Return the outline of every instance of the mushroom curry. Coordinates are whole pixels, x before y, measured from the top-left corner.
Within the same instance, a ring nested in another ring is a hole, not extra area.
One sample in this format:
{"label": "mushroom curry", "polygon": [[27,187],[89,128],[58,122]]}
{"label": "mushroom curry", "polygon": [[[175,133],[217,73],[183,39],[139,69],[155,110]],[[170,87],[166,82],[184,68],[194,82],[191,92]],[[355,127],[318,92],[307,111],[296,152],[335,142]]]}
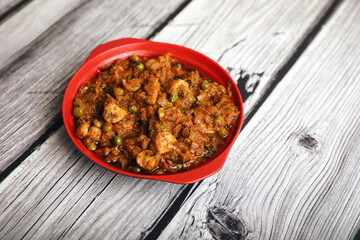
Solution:
{"label": "mushroom curry", "polygon": [[204,77],[196,70],[186,68],[168,53],[151,59],[134,55],[126,59],[116,60],[112,65],[101,68],[96,77],[88,81],[81,86],[73,102],[73,115],[76,126],[75,135],[80,138],[86,147],[105,161],[127,171],[146,174],[166,174],[186,170],[198,165],[212,156],[219,148],[228,134],[231,126],[238,117],[240,112],[230,99],[231,95],[230,84],[225,87]]}

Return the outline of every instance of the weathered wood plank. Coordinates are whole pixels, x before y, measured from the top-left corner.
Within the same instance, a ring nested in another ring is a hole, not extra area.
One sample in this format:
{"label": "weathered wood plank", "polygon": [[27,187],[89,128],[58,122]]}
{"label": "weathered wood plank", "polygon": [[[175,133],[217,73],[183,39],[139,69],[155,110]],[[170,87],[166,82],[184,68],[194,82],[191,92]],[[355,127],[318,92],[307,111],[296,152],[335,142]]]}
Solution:
{"label": "weathered wood plank", "polygon": [[360,22],[360,7],[357,1],[350,0],[344,2],[304,53],[243,130],[224,168],[216,175],[204,180],[163,232],[159,239],[322,239],[353,239],[360,226],[360,173],[360,120],[360,41],[360,29],[353,23]]}
{"label": "weathered wood plank", "polygon": [[2,86],[0,93],[0,105],[1,113],[0,120],[4,124],[0,130],[0,154],[2,158],[0,165],[0,172],[4,171],[19,156],[48,128],[61,111],[61,101],[66,84],[70,77],[85,59],[94,47],[100,43],[119,38],[131,36],[136,37],[146,37],[151,31],[157,25],[181,4],[181,0],[172,2],[153,1],[144,8],[142,2],[134,1],[119,2],[120,1],[91,1],[69,13],[36,39],[27,51],[7,68],[0,71]]}
{"label": "weathered wood plank", "polygon": [[[76,236],[71,234],[71,239],[89,236],[100,236],[113,239],[119,236],[129,236],[129,239],[133,239],[141,234],[141,226],[146,222],[151,223],[155,212],[160,211],[156,208],[143,209],[138,206],[153,206],[155,201],[159,206],[170,201],[183,186],[161,182],[147,181],[135,178],[125,177],[106,170],[90,161],[74,148],[63,127],[56,134],[52,135],[43,146],[22,163],[20,170],[14,171],[0,186],[2,204],[0,222],[0,239],[19,239],[23,237],[27,239],[32,239],[41,237],[45,239],[57,238],[66,234],[73,224],[77,223],[79,216],[85,211],[98,217],[89,219],[86,224],[80,225],[76,228],[85,228],[85,233]],[[158,188],[166,188],[168,193],[158,194]],[[128,228],[127,221],[131,221],[132,228]],[[51,147],[54,151],[42,151]],[[88,208],[96,204],[98,208]],[[19,187],[13,189],[14,183]],[[116,211],[116,216],[110,213]],[[138,226],[138,222],[143,223]]]}
{"label": "weathered wood plank", "polygon": [[[228,1],[225,9],[221,7],[224,3],[220,1],[213,3],[216,8],[216,13],[209,11],[207,7],[201,7],[208,4],[205,0],[194,2],[189,10],[175,19],[164,31],[160,32],[155,39],[187,46],[203,53],[215,60],[226,69],[238,84],[242,94],[246,99],[244,106],[246,118],[273,82],[276,73],[287,63],[312,29],[304,26],[315,26],[326,10],[332,5],[328,2],[318,1],[305,1],[301,2],[295,1],[288,2],[282,1],[255,1],[251,2],[235,1]],[[300,14],[302,21],[295,20],[295,16]],[[232,31],[228,29],[231,25]]]}
{"label": "weathered wood plank", "polygon": [[[185,186],[159,182],[139,180],[113,174],[102,169],[80,156],[66,135],[62,127],[34,153],[21,164],[0,186],[0,196],[6,198],[6,205],[1,209],[2,213],[0,219],[0,236],[4,237],[21,236],[28,238],[44,238],[61,236],[65,238],[122,238],[126,237],[130,239],[140,238],[151,231],[156,220],[168,207]],[[232,25],[234,15],[224,15],[227,9],[235,8],[234,11],[241,11],[244,5],[238,5],[234,0],[221,5],[210,5],[205,1],[194,1],[187,6],[171,24],[179,24],[179,19],[195,19],[203,18],[202,25],[207,26],[206,20],[211,16],[214,20],[212,24],[221,21],[227,22],[227,33],[222,28],[209,28],[233,38],[237,36],[232,34],[237,28],[244,29],[243,24],[248,25],[252,22],[244,22],[238,25]],[[313,24],[318,14],[328,7],[329,2],[320,2],[315,5],[309,5],[297,0],[298,15],[291,12],[285,12],[280,8],[280,12],[293,20],[285,23],[297,25],[300,30],[293,36],[287,35],[288,41],[292,39],[291,44],[286,44],[286,51],[282,45],[276,46],[279,51],[291,52],[298,42]],[[247,14],[257,16],[263,25],[258,24],[256,30],[266,36],[271,35],[268,30],[267,22],[280,14],[271,4],[262,6],[272,13],[262,18],[258,14],[258,5],[251,5],[254,1],[249,1],[242,4],[250,5]],[[168,31],[166,26],[154,39],[160,41],[169,41],[170,37],[166,34],[163,38],[162,31]],[[254,38],[253,43],[259,45],[267,47],[267,40],[262,38]],[[205,27],[203,32],[193,37],[205,39],[210,30]],[[202,12],[205,7],[210,14],[203,14],[193,15],[194,11]],[[37,159],[42,159],[47,163],[51,158],[51,164],[45,166]],[[180,20],[190,29],[194,28],[184,20]],[[283,64],[284,59],[279,59],[274,64]],[[191,46],[196,49],[200,48],[203,43]],[[179,33],[173,34],[169,33],[175,39],[179,37]],[[282,24],[278,21],[277,28],[284,28]],[[283,0],[283,4],[294,4]],[[313,12],[310,17],[307,11]],[[261,54],[270,54],[269,51]],[[17,186],[15,191],[12,186]],[[202,26],[198,25],[200,31]]]}
{"label": "weathered wood plank", "polygon": [[0,48],[0,69],[4,68],[4,67],[12,62],[32,46],[29,44],[48,28],[71,10],[77,7],[85,2],[85,0],[70,1],[72,0],[57,1],[37,0],[31,2],[24,8],[23,8],[12,17],[0,25],[0,45],[5,47]]}

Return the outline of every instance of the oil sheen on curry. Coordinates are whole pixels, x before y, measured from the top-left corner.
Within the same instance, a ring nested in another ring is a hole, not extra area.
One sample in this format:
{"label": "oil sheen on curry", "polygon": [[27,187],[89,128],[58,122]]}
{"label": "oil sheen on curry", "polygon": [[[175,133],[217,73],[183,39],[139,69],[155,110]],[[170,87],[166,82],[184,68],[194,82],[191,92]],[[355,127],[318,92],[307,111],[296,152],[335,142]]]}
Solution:
{"label": "oil sheen on curry", "polygon": [[168,53],[161,56],[149,59],[135,55],[123,60],[116,60],[112,65],[101,68],[96,77],[88,81],[81,86],[73,102],[74,107],[72,112],[76,126],[75,135],[80,138],[86,147],[108,163],[116,165],[120,169],[136,173],[151,174],[167,174],[187,170],[204,162],[212,156],[223,143],[229,132],[230,127],[238,117],[240,112],[230,99],[231,95],[230,84],[225,87],[204,77],[196,70],[186,68]]}

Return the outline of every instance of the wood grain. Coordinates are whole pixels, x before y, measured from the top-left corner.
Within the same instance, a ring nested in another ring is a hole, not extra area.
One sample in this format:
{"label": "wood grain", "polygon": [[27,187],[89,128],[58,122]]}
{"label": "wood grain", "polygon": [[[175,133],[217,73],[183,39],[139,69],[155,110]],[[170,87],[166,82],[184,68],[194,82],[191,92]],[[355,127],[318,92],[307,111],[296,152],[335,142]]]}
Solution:
{"label": "wood grain", "polygon": [[[103,239],[113,239],[122,236],[128,236],[130,240],[140,236],[143,224],[153,222],[153,217],[159,214],[159,210],[155,205],[159,207],[163,204],[167,205],[183,186],[167,183],[127,177],[108,171],[90,161],[77,150],[73,146],[63,126],[58,133],[51,136],[43,146],[24,161],[20,168],[13,172],[0,186],[1,197],[2,201],[0,223],[0,239],[18,239],[23,238],[30,239],[41,238],[46,239],[63,237],[72,239],[89,238],[97,236]],[[158,190],[166,188],[168,192],[160,194]],[[54,151],[42,151],[51,147]],[[67,233],[76,230],[77,234]],[[97,217],[88,218],[87,214]],[[148,206],[146,209],[139,206]],[[132,227],[128,228],[130,221]],[[15,183],[18,188],[13,188]],[[86,215],[82,216],[85,211]]]}
{"label": "wood grain", "polygon": [[203,53],[215,60],[228,71],[240,88],[242,96],[246,98],[244,105],[245,118],[248,116],[274,81],[275,75],[288,62],[322,17],[333,1],[228,1],[217,1],[212,7],[215,11],[209,11],[206,0],[192,2],[187,11],[177,17],[162,31],[154,39],[187,46]]}
{"label": "wood grain", "polygon": [[[0,219],[0,237],[47,238],[51,237],[76,238],[126,238],[131,239],[142,238],[152,231],[156,223],[185,186],[152,181],[147,181],[130,178],[108,172],[93,164],[86,158],[82,157],[66,136],[65,129],[61,128],[54,134],[17,168],[11,174],[0,186],[0,196],[6,198],[6,205],[1,209],[2,213]],[[242,6],[233,1],[229,1],[219,5],[210,5],[205,1],[193,1],[168,26],[172,28],[183,21],[186,28],[193,31],[192,23],[186,22],[190,17],[194,22],[202,18],[201,25],[194,25],[200,30],[210,25],[205,22],[212,18],[211,24],[216,26],[219,21],[225,22],[225,26],[209,28],[213,31],[227,35],[230,40],[238,37],[232,33],[249,26],[252,22],[243,21],[237,25],[232,24],[237,15],[225,14],[227,9],[231,9],[235,12],[241,12],[244,6],[248,6],[247,11],[250,20],[257,16],[261,22],[254,28],[262,35],[272,37],[271,32],[275,29],[269,29],[267,23],[281,13],[292,19],[284,23],[297,25],[299,30],[295,35],[285,35],[287,46],[273,45],[282,53],[283,59],[274,59],[277,65],[282,65],[287,55],[291,53],[305,33],[312,27],[319,14],[326,9],[329,3],[322,1],[316,4],[308,4],[297,0],[298,15],[291,11],[285,11],[277,5],[264,5],[263,12],[272,12],[260,19],[259,11],[260,3],[256,4],[251,1],[243,2]],[[87,47],[79,48],[80,53],[71,53],[67,52],[60,56],[54,56],[67,68],[56,69],[61,76],[65,75],[63,71],[69,68],[73,70],[73,66],[63,63],[75,55],[85,57],[90,48],[90,41]],[[169,31],[167,25],[154,39],[158,41],[175,41],[182,33]],[[70,26],[71,30],[63,32],[59,31],[56,36],[49,39],[60,45],[62,41],[70,42],[67,38],[70,33],[71,41],[80,41],[73,35],[74,27]],[[182,35],[187,39],[194,42],[198,39],[209,40],[206,36],[211,33],[207,29],[196,35]],[[270,40],[254,37],[251,41],[255,44],[265,48]],[[85,17],[78,12],[85,12],[78,10],[73,13],[76,17],[72,18],[71,24],[78,24],[75,20],[81,16],[81,22]],[[58,93],[53,93],[52,98],[55,103],[50,103],[55,109],[59,104]],[[220,209],[212,209],[214,219],[224,211]],[[60,90],[66,81],[57,77]],[[190,46],[198,49],[202,46],[203,41]],[[293,2],[283,1],[281,6],[288,4],[294,8]],[[45,109],[38,115],[50,114],[49,109]],[[45,40],[39,44],[39,48],[43,48],[45,43],[50,44]],[[102,39],[101,33],[92,40]],[[94,14],[88,6],[85,11],[90,11],[89,15]],[[271,52],[261,52],[267,57]],[[279,21],[276,28],[283,28]],[[47,54],[51,60],[54,54]],[[13,74],[24,75],[24,72],[18,73]],[[122,28],[118,31],[129,31]],[[275,49],[272,54],[278,55]],[[45,95],[51,100],[50,94]],[[267,74],[272,75],[270,69]],[[15,190],[11,186],[18,186]],[[208,51],[212,50],[210,44]],[[231,50],[237,52],[238,48]],[[248,56],[253,55],[248,51]],[[237,224],[241,226],[240,220]],[[12,73],[8,78],[12,78]],[[39,81],[44,81],[42,77]]]}
{"label": "wood grain", "polygon": [[0,21],[4,21],[7,18],[12,14],[13,14],[21,8],[21,6],[26,4],[29,1],[25,0],[4,0],[0,1]]}
{"label": "wood grain", "polygon": [[138,37],[146,37],[159,22],[170,14],[183,2],[179,0],[164,3],[160,1],[152,1],[145,9],[140,1],[128,1],[124,2],[114,1],[90,1],[68,13],[32,42],[32,46],[14,62],[6,68],[0,71],[0,80],[2,84],[0,99],[1,119],[3,125],[0,131],[0,154],[2,158],[0,165],[0,172],[4,171],[18,157],[28,149],[32,142],[39,138],[56,119],[61,111],[61,101],[66,84],[72,75],[85,59],[94,47],[106,41],[129,36]]}
{"label": "wood grain", "polygon": [[[360,226],[360,174],[360,148],[360,83],[360,30],[354,23],[360,21],[360,7],[355,0],[344,2],[286,76],[279,84],[239,136],[227,162],[220,173],[204,180],[163,232],[159,239],[311,239],[353,239]],[[235,219],[231,222],[225,220],[229,218]]]}
{"label": "wood grain", "polygon": [[36,0],[38,1],[33,1],[27,4],[27,6],[18,11],[14,16],[3,23],[0,27],[0,45],[5,47],[0,48],[0,69],[4,68],[31,48],[32,46],[31,42],[33,41],[42,33],[71,10],[86,2],[83,0],[78,0],[74,1],[70,0],[56,1]]}
{"label": "wood grain", "polygon": [[[245,85],[248,92],[242,92],[243,95],[247,93],[254,96],[253,100],[248,99],[245,104],[245,115],[251,110],[268,87],[276,70],[283,65],[322,12],[330,6],[329,1],[309,2],[296,1],[289,3],[285,1],[277,1],[273,3],[245,3],[240,4],[236,1],[229,1],[221,6],[214,5],[208,6],[207,1],[195,1],[176,19],[153,40],[176,42],[206,53],[216,60],[223,54],[220,64],[229,71],[236,81],[241,81],[240,85]],[[92,31],[111,9],[100,10],[109,6],[104,3],[99,4],[99,12],[93,15],[89,12],[85,18],[85,25],[80,21],[68,21],[71,17],[75,18],[85,10],[87,5],[93,6],[98,3],[89,3],[65,17],[37,39],[33,43],[23,55],[8,68],[0,72],[0,81],[4,82],[4,87],[1,91],[0,106],[3,110],[3,114],[0,119],[7,123],[0,131],[2,136],[0,140],[8,139],[0,143],[0,154],[4,157],[0,164],[0,172],[4,171],[10,165],[55,121],[60,111],[61,96],[63,92],[67,81],[94,46],[102,42],[116,38],[112,36],[108,36],[111,32],[118,33],[117,26],[127,25],[121,28],[123,35],[117,37],[130,36],[140,37],[151,29],[151,24],[136,23],[143,17],[139,16],[133,20],[124,20],[125,24],[116,20],[121,14],[114,16],[114,22],[108,21],[103,30]],[[246,66],[238,65],[255,56],[261,56],[255,59],[259,66],[264,66],[257,70],[251,70]],[[238,35],[233,32],[242,33],[247,37],[248,41],[243,48],[235,44],[239,41]],[[290,34],[272,35],[281,29],[287,29]],[[282,21],[275,21],[279,12],[283,17]],[[249,48],[249,42],[256,42],[256,48]],[[250,74],[250,78],[241,78],[242,74]],[[17,119],[16,123],[8,122],[12,117]],[[249,28],[256,18],[257,24]],[[297,16],[297,21],[293,21],[291,16]],[[234,19],[239,22],[234,29]],[[213,49],[219,49],[216,54],[212,54]],[[246,20],[237,16],[247,15]],[[242,55],[244,59],[233,61]],[[193,32],[192,39],[186,34]],[[226,28],[225,24],[231,25],[232,29]],[[87,33],[92,38],[84,38]],[[179,36],[183,36],[183,40],[178,40]],[[228,9],[235,9],[228,14]],[[228,22],[223,18],[228,15]],[[210,32],[212,41],[208,40]],[[234,46],[232,52],[228,47]],[[179,21],[185,22],[178,26]],[[264,75],[265,66],[268,70]],[[216,25],[221,21],[223,25]],[[204,52],[205,46],[209,50]],[[223,36],[220,39],[214,36]],[[201,16],[204,20],[199,22]],[[302,13],[297,12],[300,8]],[[21,78],[21,82],[16,81]],[[25,87],[31,85],[31,88]]]}

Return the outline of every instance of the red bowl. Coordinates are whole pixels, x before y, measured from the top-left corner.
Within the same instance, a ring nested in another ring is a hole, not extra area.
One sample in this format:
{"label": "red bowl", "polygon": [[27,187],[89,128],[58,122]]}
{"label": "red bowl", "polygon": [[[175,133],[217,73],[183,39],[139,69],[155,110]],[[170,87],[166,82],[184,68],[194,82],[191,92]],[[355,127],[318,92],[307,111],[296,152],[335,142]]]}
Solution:
{"label": "red bowl", "polygon": [[[70,81],[66,89],[63,100],[62,111],[63,119],[65,127],[71,139],[80,151],[93,161],[98,164],[112,171],[134,177],[144,178],[184,184],[196,182],[208,177],[220,170],[224,163],[235,140],[240,131],[241,126],[243,119],[243,105],[241,96],[235,83],[226,71],[214,61],[202,54],[191,49],[181,46],[172,44],[156,42],[141,39],[129,38],[125,38],[106,43],[95,48],[84,63],[74,75]],[[113,62],[117,59],[125,59],[132,55],[151,57],[162,55],[169,52],[183,64],[191,68],[199,70],[206,77],[223,85],[229,81],[232,86],[232,100],[240,109],[241,115],[233,125],[225,142],[215,155],[204,163],[192,169],[177,173],[162,175],[147,175],[128,172],[120,169],[103,161],[92,152],[85,147],[81,140],[74,135],[75,125],[72,115],[73,104],[72,103],[80,86],[85,82],[92,78],[97,74],[99,67],[107,65]]]}

